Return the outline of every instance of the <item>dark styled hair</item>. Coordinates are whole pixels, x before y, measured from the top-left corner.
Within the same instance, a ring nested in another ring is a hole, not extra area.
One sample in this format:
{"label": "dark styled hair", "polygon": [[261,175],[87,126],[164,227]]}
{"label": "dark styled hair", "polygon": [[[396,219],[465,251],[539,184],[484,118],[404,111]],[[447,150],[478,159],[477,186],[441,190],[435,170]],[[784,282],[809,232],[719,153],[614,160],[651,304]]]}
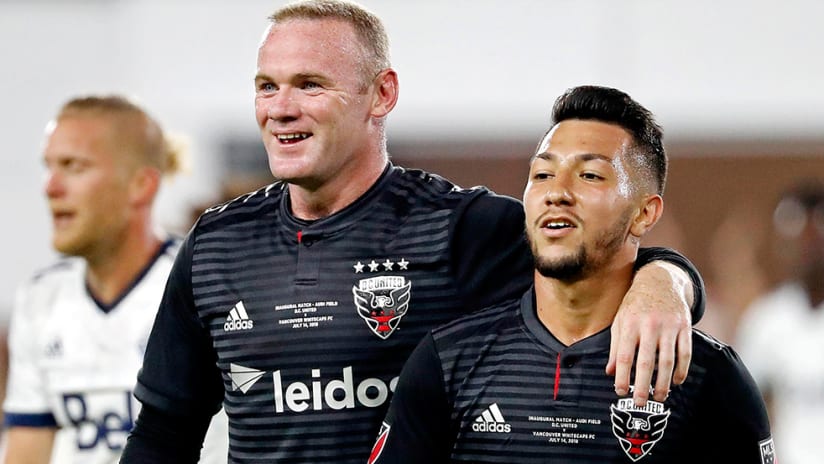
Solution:
{"label": "dark styled hair", "polygon": [[620,126],[632,136],[634,145],[633,162],[648,179],[658,194],[663,194],[666,180],[668,162],[662,139],[663,131],[651,112],[624,92],[614,88],[590,85],[585,85],[569,89],[556,99],[552,111],[552,127],[563,121],[575,119],[584,120],[594,120]]}

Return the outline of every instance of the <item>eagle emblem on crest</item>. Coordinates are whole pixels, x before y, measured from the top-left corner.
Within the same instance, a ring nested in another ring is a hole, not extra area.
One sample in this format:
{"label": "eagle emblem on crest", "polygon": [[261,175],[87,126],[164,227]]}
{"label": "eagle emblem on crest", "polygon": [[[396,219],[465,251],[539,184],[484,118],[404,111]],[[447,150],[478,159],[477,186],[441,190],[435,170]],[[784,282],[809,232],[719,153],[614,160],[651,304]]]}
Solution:
{"label": "eagle emblem on crest", "polygon": [[354,300],[359,316],[364,319],[367,325],[373,333],[382,339],[387,339],[398,327],[402,318],[408,312],[411,290],[411,282],[401,276],[380,276],[361,280],[352,289]]}
{"label": "eagle emblem on crest", "polygon": [[648,454],[656,443],[663,437],[670,413],[669,409],[665,411],[663,403],[648,401],[646,406],[642,407],[635,406],[632,398],[618,400],[618,406],[610,405],[612,430],[625,454],[634,462],[639,460]]}

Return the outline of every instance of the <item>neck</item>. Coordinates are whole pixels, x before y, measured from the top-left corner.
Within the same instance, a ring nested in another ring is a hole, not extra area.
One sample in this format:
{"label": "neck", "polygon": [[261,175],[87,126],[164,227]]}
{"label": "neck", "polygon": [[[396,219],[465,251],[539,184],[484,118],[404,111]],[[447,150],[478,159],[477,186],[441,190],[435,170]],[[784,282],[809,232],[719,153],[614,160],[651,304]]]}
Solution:
{"label": "neck", "polygon": [[538,318],[553,335],[565,345],[569,346],[610,326],[625,294],[630,286],[633,273],[633,262],[622,265],[603,269],[595,274],[573,282],[567,282],[545,277],[535,271],[535,289]]}
{"label": "neck", "polygon": [[293,214],[300,219],[309,220],[320,219],[331,215],[343,209],[353,203],[370,189],[381,175],[388,161],[386,156],[374,157],[369,158],[370,162],[349,168],[337,173],[335,177],[316,186],[309,186],[289,183],[290,204]]}
{"label": "neck", "polygon": [[127,288],[157,254],[163,242],[149,227],[137,233],[132,233],[121,239],[115,240],[116,244],[100,252],[95,256],[89,256],[85,257],[87,264],[86,282],[91,292],[97,300],[105,304],[110,304],[120,297]]}

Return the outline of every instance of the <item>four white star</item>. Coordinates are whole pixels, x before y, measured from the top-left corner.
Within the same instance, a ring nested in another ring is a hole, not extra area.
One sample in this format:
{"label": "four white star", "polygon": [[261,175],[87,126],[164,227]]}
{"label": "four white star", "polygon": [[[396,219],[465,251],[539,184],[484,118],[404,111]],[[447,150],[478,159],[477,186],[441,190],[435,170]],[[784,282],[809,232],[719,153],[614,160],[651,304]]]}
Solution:
{"label": "four white star", "polygon": [[394,262],[387,258],[383,263],[378,263],[373,258],[369,263],[365,264],[359,261],[353,265],[355,273],[363,273],[366,266],[368,266],[370,272],[379,272],[381,265],[387,271],[392,271],[395,264],[397,264],[400,270],[408,270],[409,262],[402,257],[400,261]]}

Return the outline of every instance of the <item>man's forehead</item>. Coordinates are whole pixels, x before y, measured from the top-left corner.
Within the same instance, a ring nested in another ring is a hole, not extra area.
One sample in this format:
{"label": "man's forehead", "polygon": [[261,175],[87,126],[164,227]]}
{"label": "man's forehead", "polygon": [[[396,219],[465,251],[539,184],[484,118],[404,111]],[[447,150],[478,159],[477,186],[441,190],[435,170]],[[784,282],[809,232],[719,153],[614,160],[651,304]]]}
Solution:
{"label": "man's forehead", "polygon": [[619,125],[592,120],[579,120],[575,119],[562,121],[554,126],[546,135],[536,151],[536,157],[544,159],[551,159],[544,155],[560,156],[573,155],[581,157],[587,160],[596,159],[604,159],[608,161],[625,152],[625,149],[631,144],[631,135]]}

